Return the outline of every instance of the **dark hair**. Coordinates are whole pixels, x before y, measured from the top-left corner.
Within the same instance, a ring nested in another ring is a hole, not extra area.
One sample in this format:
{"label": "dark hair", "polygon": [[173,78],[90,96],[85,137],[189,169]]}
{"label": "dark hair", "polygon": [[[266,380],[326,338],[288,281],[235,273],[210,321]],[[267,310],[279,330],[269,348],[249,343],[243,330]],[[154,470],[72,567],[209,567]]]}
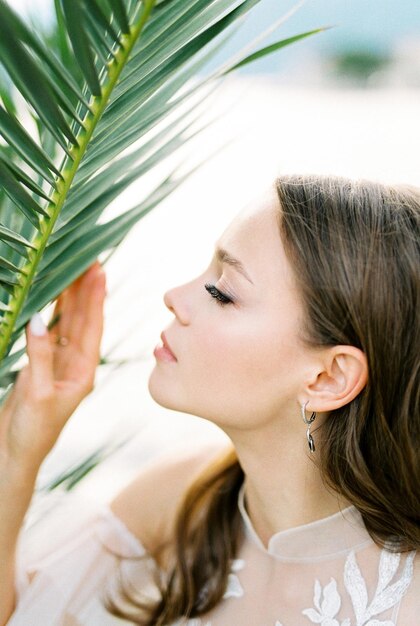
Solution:
{"label": "dark hair", "polygon": [[[330,413],[318,432],[319,469],[326,485],[343,496],[359,510],[367,530],[377,545],[393,551],[406,552],[420,547],[419,503],[419,420],[420,252],[419,248],[420,190],[406,186],[386,186],[378,183],[328,176],[282,176],[274,184],[279,200],[279,230],[288,257],[294,269],[306,316],[303,340],[312,346],[352,345],[361,349],[367,357],[369,371],[367,385],[352,402]],[[245,476],[233,449],[209,467],[190,487],[177,514],[173,541],[159,547],[172,550],[173,560],[166,580],[155,578],[161,593],[157,601],[134,604],[143,611],[129,618],[142,626],[162,626],[184,616],[193,617],[205,614],[221,600],[226,588],[231,559],[237,555],[243,536],[236,496]],[[110,608],[114,614],[127,617],[128,613],[111,603]]]}

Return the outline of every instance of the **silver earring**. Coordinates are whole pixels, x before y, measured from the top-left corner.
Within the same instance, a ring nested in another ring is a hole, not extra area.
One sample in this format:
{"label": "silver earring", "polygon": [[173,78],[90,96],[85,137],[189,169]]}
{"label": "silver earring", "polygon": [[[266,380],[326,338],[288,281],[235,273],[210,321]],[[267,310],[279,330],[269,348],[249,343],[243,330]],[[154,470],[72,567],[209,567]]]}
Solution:
{"label": "silver earring", "polygon": [[307,401],[307,402],[301,405],[301,412],[303,420],[308,427],[306,433],[309,448],[310,452],[315,452],[315,446],[313,438],[311,434],[310,433],[310,428],[312,423],[315,419],[317,414],[313,411],[309,419],[306,418],[306,407],[309,401]]}

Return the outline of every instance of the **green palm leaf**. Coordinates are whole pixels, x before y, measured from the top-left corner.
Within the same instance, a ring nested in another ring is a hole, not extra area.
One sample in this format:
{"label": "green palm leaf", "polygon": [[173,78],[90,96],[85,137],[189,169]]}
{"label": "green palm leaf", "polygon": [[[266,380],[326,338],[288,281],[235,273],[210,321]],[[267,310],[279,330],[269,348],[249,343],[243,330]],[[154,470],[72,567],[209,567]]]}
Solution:
{"label": "green palm leaf", "polygon": [[[104,251],[115,249],[138,221],[161,202],[202,164],[180,177],[175,170],[136,206],[106,223],[97,223],[109,204],[133,182],[161,163],[202,130],[191,132],[194,112],[209,93],[188,109],[180,108],[193,95],[238,67],[321,30],[317,29],[273,44],[194,82],[199,72],[232,34],[233,29],[262,0],[71,0],[55,0],[56,25],[53,34],[40,35],[17,15],[5,0],[0,0],[0,22],[3,28],[0,43],[0,78],[0,269],[0,387],[6,388],[17,373],[12,370],[25,350],[13,349],[32,314],[48,305]],[[17,90],[26,101],[27,111],[23,120],[18,118],[15,98]],[[163,122],[171,114],[176,116],[169,124]],[[149,134],[156,126],[158,130],[151,139]]]}

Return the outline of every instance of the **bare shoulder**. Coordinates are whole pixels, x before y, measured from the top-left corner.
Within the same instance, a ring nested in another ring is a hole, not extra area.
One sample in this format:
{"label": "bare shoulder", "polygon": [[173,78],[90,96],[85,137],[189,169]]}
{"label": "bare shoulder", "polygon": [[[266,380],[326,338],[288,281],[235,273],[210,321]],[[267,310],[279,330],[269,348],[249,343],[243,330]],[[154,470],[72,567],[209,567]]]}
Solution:
{"label": "bare shoulder", "polygon": [[177,449],[147,463],[134,480],[115,497],[110,506],[113,513],[119,517],[127,527],[141,542],[147,550],[152,550],[156,547],[157,543],[170,536],[175,519],[175,512],[178,504],[189,486],[210,463],[228,450],[226,444],[213,443],[199,446],[195,449]]}

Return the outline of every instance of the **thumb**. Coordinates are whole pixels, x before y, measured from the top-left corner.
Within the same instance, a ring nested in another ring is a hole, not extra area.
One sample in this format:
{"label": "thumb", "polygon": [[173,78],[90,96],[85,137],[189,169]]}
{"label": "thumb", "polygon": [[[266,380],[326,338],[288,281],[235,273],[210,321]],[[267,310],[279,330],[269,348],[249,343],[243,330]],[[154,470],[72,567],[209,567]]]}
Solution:
{"label": "thumb", "polygon": [[29,375],[32,388],[40,393],[41,389],[44,393],[52,390],[53,384],[53,352],[47,328],[42,319],[41,314],[35,313],[26,328],[27,346],[27,351],[29,359]]}

